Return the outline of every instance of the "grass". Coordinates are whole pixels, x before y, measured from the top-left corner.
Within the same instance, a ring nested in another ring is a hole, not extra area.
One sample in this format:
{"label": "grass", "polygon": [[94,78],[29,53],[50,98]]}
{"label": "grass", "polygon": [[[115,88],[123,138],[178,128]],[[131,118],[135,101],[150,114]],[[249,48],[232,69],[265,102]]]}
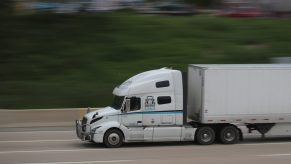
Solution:
{"label": "grass", "polygon": [[133,75],[146,70],[164,67],[171,67],[185,71],[189,63],[268,63],[271,57],[286,56],[291,56],[291,21],[284,19],[235,19],[207,16],[192,16],[182,17],[139,15],[124,12],[117,12],[105,14],[57,15],[51,14],[29,15],[11,15],[1,16],[0,37],[0,108],[36,108],[97,107],[110,105],[114,87]]}

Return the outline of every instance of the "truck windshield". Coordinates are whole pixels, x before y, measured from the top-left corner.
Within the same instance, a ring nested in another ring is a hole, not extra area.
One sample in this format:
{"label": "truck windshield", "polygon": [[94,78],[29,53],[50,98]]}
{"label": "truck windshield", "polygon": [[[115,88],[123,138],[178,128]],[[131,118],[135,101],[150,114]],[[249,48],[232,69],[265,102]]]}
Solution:
{"label": "truck windshield", "polygon": [[124,96],[114,96],[113,102],[111,106],[113,108],[117,110],[121,109],[123,101],[124,101]]}

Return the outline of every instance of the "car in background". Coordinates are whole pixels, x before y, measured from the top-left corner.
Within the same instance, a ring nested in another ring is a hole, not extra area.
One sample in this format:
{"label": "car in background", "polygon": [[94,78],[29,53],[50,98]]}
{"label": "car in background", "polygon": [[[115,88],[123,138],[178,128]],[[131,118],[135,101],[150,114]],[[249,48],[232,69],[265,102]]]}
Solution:
{"label": "car in background", "polygon": [[194,8],[192,5],[181,3],[177,3],[166,2],[162,3],[157,3],[153,4],[145,9],[146,10],[141,11],[141,13],[148,14],[155,14],[172,15],[190,15],[194,14]]}
{"label": "car in background", "polygon": [[262,17],[267,16],[267,12],[264,11],[259,5],[254,2],[227,2],[229,3],[225,3],[223,8],[219,13],[218,15],[222,16],[231,17]]}

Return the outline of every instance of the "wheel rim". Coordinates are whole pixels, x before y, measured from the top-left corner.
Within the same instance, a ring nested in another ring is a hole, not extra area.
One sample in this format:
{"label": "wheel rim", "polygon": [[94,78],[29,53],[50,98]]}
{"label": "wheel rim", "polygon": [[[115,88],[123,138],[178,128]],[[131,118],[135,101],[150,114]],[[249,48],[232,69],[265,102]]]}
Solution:
{"label": "wheel rim", "polygon": [[227,141],[233,141],[235,138],[235,132],[232,130],[226,130],[224,134],[224,139]]}
{"label": "wheel rim", "polygon": [[206,143],[211,141],[212,137],[212,135],[210,131],[206,130],[204,130],[201,134],[201,140]]}
{"label": "wheel rim", "polygon": [[108,142],[112,145],[116,145],[120,142],[120,138],[118,134],[116,133],[111,133],[108,137]]}

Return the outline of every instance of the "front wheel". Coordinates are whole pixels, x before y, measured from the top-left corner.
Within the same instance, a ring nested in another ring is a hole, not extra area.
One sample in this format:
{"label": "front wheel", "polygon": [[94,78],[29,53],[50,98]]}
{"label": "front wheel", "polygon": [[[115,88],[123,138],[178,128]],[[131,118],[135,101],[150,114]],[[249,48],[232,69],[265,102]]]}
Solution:
{"label": "front wheel", "polygon": [[239,132],[236,127],[232,126],[225,126],[225,127],[221,129],[220,134],[220,141],[224,144],[234,144],[238,142],[239,140]]}
{"label": "front wheel", "polygon": [[213,143],[215,139],[215,134],[214,130],[210,127],[206,126],[205,127],[201,127],[197,129],[196,136],[196,142],[201,145],[209,145]]}
{"label": "front wheel", "polygon": [[122,133],[118,130],[117,129],[113,129],[108,131],[107,131],[104,136],[104,143],[106,147],[111,148],[116,148],[120,147],[123,143],[123,137]]}

